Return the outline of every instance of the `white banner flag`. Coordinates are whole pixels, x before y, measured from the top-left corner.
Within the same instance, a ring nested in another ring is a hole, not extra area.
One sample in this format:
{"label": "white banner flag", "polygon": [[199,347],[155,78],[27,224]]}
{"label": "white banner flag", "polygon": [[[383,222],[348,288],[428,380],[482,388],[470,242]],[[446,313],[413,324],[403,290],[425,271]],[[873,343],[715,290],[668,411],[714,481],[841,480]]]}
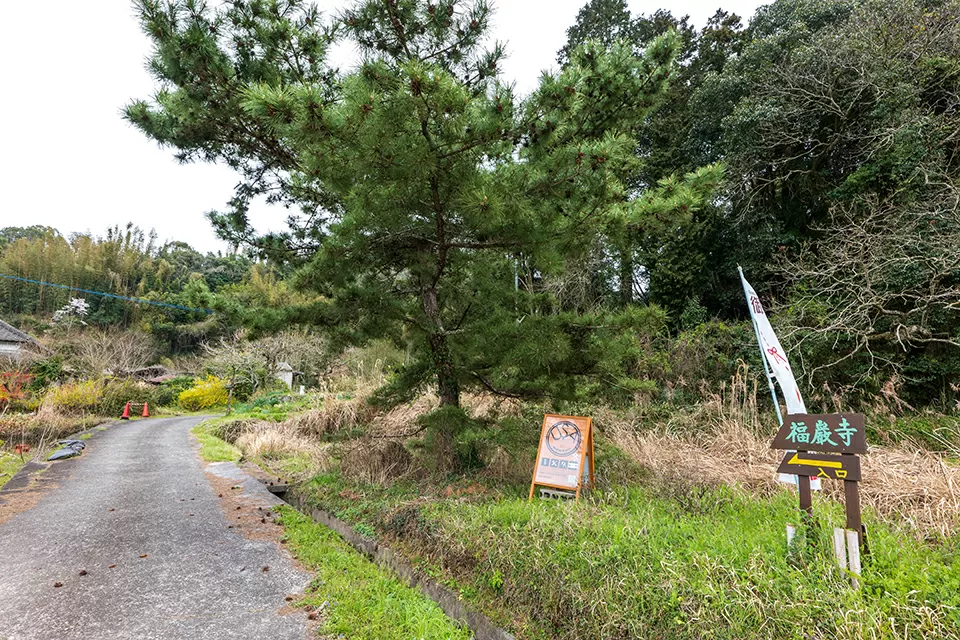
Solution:
{"label": "white banner flag", "polygon": [[740,272],[747,297],[751,315],[756,327],[761,349],[772,375],[780,386],[789,414],[802,414],[807,412],[795,378],[783,348],[774,332],[757,294]]}
{"label": "white banner flag", "polygon": [[[771,325],[758,296],[741,271],[740,273],[752,319],[755,325],[762,355],[769,368],[769,372],[776,380],[782,392],[789,414],[806,414],[806,408],[784,349],[780,343]],[[779,481],[796,484],[796,475],[779,474]],[[820,485],[819,478],[811,477],[811,489],[819,491]]]}

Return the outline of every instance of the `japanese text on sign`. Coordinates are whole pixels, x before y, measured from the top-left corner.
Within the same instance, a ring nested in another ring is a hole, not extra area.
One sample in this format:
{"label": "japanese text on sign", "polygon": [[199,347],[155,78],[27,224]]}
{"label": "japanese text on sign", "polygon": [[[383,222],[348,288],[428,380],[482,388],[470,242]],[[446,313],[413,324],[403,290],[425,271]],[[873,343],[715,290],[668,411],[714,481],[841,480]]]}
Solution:
{"label": "japanese text on sign", "polygon": [[838,453],[866,453],[866,445],[864,427],[864,419],[862,414],[788,414],[772,445],[773,449],[794,449],[802,451],[816,451]]}

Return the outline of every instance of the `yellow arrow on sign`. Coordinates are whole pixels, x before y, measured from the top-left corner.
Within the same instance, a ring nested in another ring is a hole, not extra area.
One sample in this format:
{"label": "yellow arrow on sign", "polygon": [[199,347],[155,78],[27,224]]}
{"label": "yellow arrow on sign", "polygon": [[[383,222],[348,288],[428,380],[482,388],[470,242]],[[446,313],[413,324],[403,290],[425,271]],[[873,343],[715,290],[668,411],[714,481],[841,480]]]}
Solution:
{"label": "yellow arrow on sign", "polygon": [[825,467],[839,469],[843,469],[843,464],[840,462],[836,462],[816,460],[799,459],[799,453],[795,453],[793,457],[788,462],[788,464],[805,465],[820,467]]}

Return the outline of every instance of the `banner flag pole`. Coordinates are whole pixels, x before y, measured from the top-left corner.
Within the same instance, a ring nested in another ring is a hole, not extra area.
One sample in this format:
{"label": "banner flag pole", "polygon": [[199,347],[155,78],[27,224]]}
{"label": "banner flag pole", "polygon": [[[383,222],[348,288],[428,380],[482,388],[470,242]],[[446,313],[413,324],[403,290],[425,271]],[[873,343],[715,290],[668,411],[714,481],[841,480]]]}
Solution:
{"label": "banner flag pole", "polygon": [[[751,322],[754,329],[757,342],[768,383],[779,425],[783,425],[783,420],[774,384],[766,357],[764,352],[760,335],[752,310],[750,312]],[[742,268],[738,264],[738,269],[741,279],[743,290],[749,307],[750,301]]]}

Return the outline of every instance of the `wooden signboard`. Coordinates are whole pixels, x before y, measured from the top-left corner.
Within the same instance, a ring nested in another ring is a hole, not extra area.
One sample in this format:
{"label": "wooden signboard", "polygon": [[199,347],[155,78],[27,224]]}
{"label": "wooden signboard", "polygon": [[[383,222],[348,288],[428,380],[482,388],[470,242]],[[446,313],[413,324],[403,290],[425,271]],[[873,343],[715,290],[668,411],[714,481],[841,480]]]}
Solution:
{"label": "wooden signboard", "polygon": [[583,417],[552,415],[544,415],[535,469],[528,498],[532,499],[536,485],[574,492],[578,499],[583,486],[592,486],[594,482],[594,448],[592,430],[592,417]]}
{"label": "wooden signboard", "polygon": [[839,456],[805,452],[788,452],[778,468],[778,473],[852,481],[859,481],[861,477],[860,462],[858,456],[844,455]]}
{"label": "wooden signboard", "polygon": [[865,420],[862,414],[841,413],[837,414],[790,414],[786,416],[770,447],[788,451],[778,469],[780,473],[797,474],[800,506],[811,518],[813,514],[810,486],[810,477],[830,478],[844,481],[847,530],[855,533],[860,543],[863,544],[863,531],[860,506],[858,482],[861,478],[860,460],[856,454],[865,454],[867,449],[865,435]]}
{"label": "wooden signboard", "polygon": [[842,413],[838,414],[788,414],[770,447],[776,449],[814,451],[828,453],[866,453],[865,423],[863,414]]}

